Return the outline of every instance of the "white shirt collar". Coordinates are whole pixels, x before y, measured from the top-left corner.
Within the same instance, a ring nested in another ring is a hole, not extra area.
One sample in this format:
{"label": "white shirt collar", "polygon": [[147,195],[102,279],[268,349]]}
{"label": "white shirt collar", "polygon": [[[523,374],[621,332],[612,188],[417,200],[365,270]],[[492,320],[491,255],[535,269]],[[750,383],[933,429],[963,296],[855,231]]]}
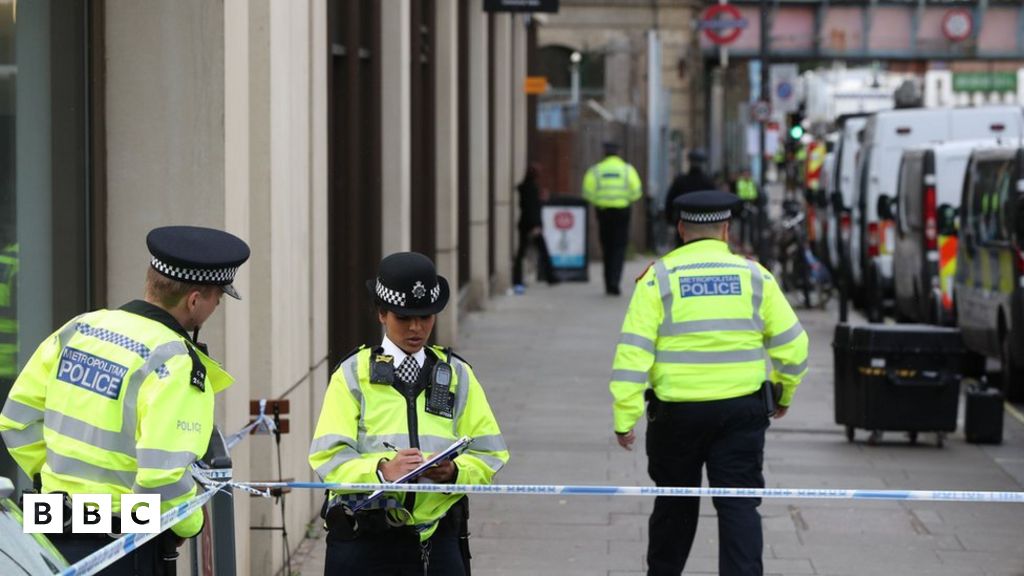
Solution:
{"label": "white shirt collar", "polygon": [[[383,354],[393,356],[394,360],[393,365],[397,368],[408,354],[395,344],[385,335],[382,342]],[[423,347],[419,351],[412,355],[413,359],[417,362],[418,366],[422,368],[425,362],[425,352]]]}

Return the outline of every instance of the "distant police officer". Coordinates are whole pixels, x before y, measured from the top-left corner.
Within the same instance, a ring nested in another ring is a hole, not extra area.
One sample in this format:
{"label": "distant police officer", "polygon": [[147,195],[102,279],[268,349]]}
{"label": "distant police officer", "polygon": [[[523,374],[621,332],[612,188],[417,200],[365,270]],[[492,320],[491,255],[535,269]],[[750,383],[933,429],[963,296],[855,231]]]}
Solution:
{"label": "distant police officer", "polygon": [[[39,345],[16,381],[0,415],[0,432],[10,453],[30,478],[40,476],[43,493],[112,494],[113,512],[119,513],[120,495],[130,493],[159,493],[163,512],[192,498],[198,489],[188,467],[207,451],[214,419],[214,394],[231,385],[232,379],[195,340],[199,329],[217,308],[223,294],[239,297],[232,284],[236,270],[249,258],[249,247],[241,239],[222,231],[199,227],[177,226],[154,229],[146,238],[152,258],[146,279],[144,300],[134,300],[115,310],[97,310],[74,318]],[[110,567],[103,574],[174,574],[175,546],[200,532],[205,519],[199,509],[168,531]],[[64,533],[51,538],[68,561],[75,562],[110,542],[109,536]]]}
{"label": "distant police officer", "polygon": [[[443,450],[463,435],[474,438],[468,451],[427,471],[425,478],[436,483],[487,484],[510,457],[482,388],[469,364],[446,348],[427,345],[437,316],[449,299],[448,281],[437,274],[433,263],[421,253],[394,253],[381,261],[377,277],[366,282],[385,336],[379,346],[359,348],[342,361],[331,378],[310,449],[309,464],[324,482],[363,483],[390,483],[419,467],[431,454]],[[362,508],[368,494],[330,491],[323,513],[328,527],[325,575],[369,574],[382,575],[468,575],[467,501],[463,494],[390,492]]]}
{"label": "distant police officer", "polygon": [[675,227],[677,215],[673,207],[674,200],[684,194],[698,191],[711,190],[715,188],[714,184],[704,171],[704,166],[706,162],[706,153],[700,149],[693,149],[687,155],[689,170],[685,173],[678,174],[673,180],[667,192],[664,208],[664,214],[668,223]]}
{"label": "distant police officer", "polygon": [[[737,197],[721,191],[699,191],[681,196],[675,204],[684,245],[654,262],[638,281],[624,321],[614,361],[610,389],[614,399],[614,428],[620,445],[629,450],[635,439],[633,428],[644,411],[645,392],[649,396],[647,440],[648,470],[656,485],[700,487],[702,467],[706,466],[710,486],[763,488],[762,461],[768,414],[761,392],[765,378],[783,383],[776,419],[785,414],[806,368],[808,338],[772,275],[761,266],[731,253],[727,244],[729,219]],[[685,566],[698,524],[699,498],[658,497],[650,519],[648,557],[649,575],[679,575]],[[719,573],[725,576],[762,574],[762,533],[757,498],[714,498],[719,520]]]}
{"label": "distant police officer", "polygon": [[630,205],[642,196],[642,184],[635,168],[618,156],[619,146],[614,142],[605,142],[603,146],[605,158],[589,168],[585,174],[582,186],[583,198],[595,207],[597,216],[602,253],[606,294],[619,296],[621,274],[628,241],[630,210]]}

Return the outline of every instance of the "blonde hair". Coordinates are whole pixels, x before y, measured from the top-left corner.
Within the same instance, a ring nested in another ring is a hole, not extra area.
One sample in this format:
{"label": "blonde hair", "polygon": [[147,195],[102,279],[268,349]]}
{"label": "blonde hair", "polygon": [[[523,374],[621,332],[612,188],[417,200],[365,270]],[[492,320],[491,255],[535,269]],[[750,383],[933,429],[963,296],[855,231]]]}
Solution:
{"label": "blonde hair", "polygon": [[198,291],[205,295],[218,288],[217,286],[193,284],[172,279],[160,273],[151,266],[147,269],[146,282],[146,295],[166,309],[171,309],[175,307],[191,292]]}

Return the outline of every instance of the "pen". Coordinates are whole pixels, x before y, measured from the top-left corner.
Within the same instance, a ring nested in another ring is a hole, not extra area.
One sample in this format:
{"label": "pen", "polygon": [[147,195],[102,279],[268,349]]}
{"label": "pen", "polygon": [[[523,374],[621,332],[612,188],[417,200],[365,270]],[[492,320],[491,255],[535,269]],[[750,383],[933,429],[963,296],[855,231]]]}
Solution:
{"label": "pen", "polygon": [[394,445],[389,442],[385,441],[382,441],[383,445],[387,448],[391,450],[393,450],[397,452],[399,449]]}

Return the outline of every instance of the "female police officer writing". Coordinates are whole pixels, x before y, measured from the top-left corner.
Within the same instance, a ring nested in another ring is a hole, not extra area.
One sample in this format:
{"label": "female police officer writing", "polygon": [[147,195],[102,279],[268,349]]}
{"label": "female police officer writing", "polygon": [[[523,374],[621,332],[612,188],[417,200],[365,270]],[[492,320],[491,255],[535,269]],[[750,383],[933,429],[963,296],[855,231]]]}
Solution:
{"label": "female police officer writing", "polygon": [[[422,477],[437,483],[487,484],[508,459],[508,452],[483,390],[470,366],[448,349],[427,345],[437,314],[444,309],[450,294],[448,284],[425,255],[410,252],[392,254],[380,262],[378,276],[366,283],[385,334],[379,347],[360,347],[340,363],[331,378],[310,450],[309,463],[325,482],[366,483],[391,483],[464,435],[474,439],[467,452],[428,471]],[[331,491],[324,509],[328,528],[325,576],[345,574],[468,574],[467,523],[468,510],[464,494],[390,492],[365,507],[360,504],[368,494]]]}

